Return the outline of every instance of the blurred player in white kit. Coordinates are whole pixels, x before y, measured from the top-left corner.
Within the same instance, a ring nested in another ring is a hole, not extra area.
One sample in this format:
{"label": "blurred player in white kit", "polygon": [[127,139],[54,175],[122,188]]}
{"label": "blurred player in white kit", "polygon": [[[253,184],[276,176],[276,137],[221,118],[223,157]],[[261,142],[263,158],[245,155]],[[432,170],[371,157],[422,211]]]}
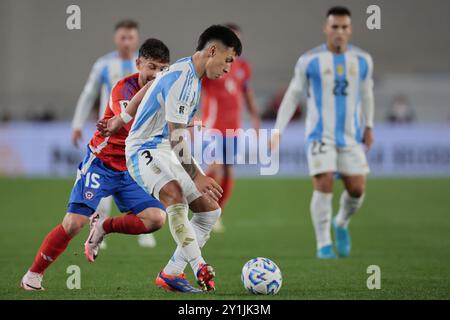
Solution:
{"label": "blurred player in white kit", "polygon": [[[333,7],[328,11],[324,29],[326,43],[303,54],[299,59],[295,67],[295,72],[278,112],[275,128],[280,131],[272,137],[272,148],[278,144],[282,133],[294,113],[300,97],[302,93],[307,93],[306,143],[309,172],[312,177],[314,190],[310,206],[317,244],[317,257],[321,259],[332,259],[336,257],[331,238],[331,226],[335,231],[337,253],[341,257],[349,256],[351,248],[351,241],[348,227],[351,216],[360,208],[363,202],[367,175],[369,169],[363,145],[369,150],[373,143],[373,112],[374,108],[372,71],[374,62],[369,54],[348,43],[352,31],[350,11],[344,7]],[[340,198],[340,207],[336,216],[332,219],[332,201],[334,176],[335,172],[339,174],[343,182],[345,189]]]}

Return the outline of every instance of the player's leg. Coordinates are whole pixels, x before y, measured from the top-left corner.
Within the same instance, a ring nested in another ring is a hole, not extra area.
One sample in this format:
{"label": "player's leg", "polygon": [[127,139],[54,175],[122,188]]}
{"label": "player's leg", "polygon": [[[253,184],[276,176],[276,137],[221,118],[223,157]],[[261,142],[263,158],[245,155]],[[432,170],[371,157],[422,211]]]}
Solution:
{"label": "player's leg", "polygon": [[147,193],[135,182],[127,171],[123,172],[119,172],[108,169],[105,170],[109,170],[109,177],[108,184],[112,186],[110,191],[120,211],[128,214],[123,216],[109,217],[108,218],[97,216],[94,221],[88,240],[85,244],[85,250],[86,256],[90,262],[93,262],[96,258],[99,245],[107,234],[112,233],[118,233],[136,235],[150,233],[159,229],[165,224],[165,214],[163,205],[152,196]]}
{"label": "player's leg", "polygon": [[155,237],[153,233],[148,233],[144,234],[139,234],[138,237],[138,245],[144,248],[155,248],[157,244],[156,238]]}
{"label": "player's leg", "polygon": [[223,171],[224,173],[222,183],[220,184],[223,190],[223,192],[222,196],[219,200],[219,206],[223,209],[224,209],[230,198],[232,193],[233,187],[233,166],[229,164],[225,164],[224,166],[223,164]]}
{"label": "player's leg", "polygon": [[[214,167],[212,171],[216,177],[213,177],[220,185],[223,191],[222,196],[219,200],[218,204],[222,209],[222,213],[230,198],[232,193],[234,181],[233,180],[233,165],[235,162],[237,154],[237,137],[223,137],[223,145],[221,157],[222,157],[222,163],[213,165]],[[214,226],[213,231],[220,233],[224,232],[225,228],[221,217],[219,218]]]}
{"label": "player's leg", "polygon": [[352,216],[363,205],[366,182],[366,176],[369,171],[365,154],[363,148],[358,145],[340,150],[338,154],[338,169],[342,174],[342,179],[345,188],[340,197],[340,207],[337,215],[333,220],[333,225],[335,230],[336,240],[336,244],[339,256],[346,257],[350,254],[351,246],[351,240],[348,226]]}
{"label": "player's leg", "polygon": [[143,190],[131,177],[128,172],[124,172],[120,182],[120,187],[116,188],[114,195],[115,202],[121,212],[127,212],[128,214],[121,216],[107,218],[102,224],[102,228],[106,234],[113,233],[118,233],[134,235],[148,234],[158,230],[164,225],[166,218],[165,207],[156,199]]}
{"label": "player's leg", "polygon": [[44,239],[36,255],[33,263],[27,272],[23,277],[21,281],[21,287],[27,291],[40,290],[44,290],[41,284],[45,270],[64,252],[72,238],[76,235],[89,220],[89,218],[83,215],[67,213],[61,224],[55,227]]}
{"label": "player's leg", "polygon": [[362,175],[359,176],[342,176],[342,179],[345,189],[342,193],[340,199],[340,207],[337,215],[336,216],[336,222],[339,226],[347,228],[353,214],[361,207],[363,202],[365,193],[366,177]]}
{"label": "player's leg", "polygon": [[[92,215],[91,220],[90,227],[92,228],[96,223],[96,219],[107,220],[110,216],[112,206],[113,196],[102,198],[97,208],[96,213],[98,213],[98,218],[96,214]],[[154,234],[143,232],[138,228],[134,231],[130,232],[137,232],[128,234],[138,234],[138,244],[143,247],[150,247],[152,248],[156,246],[156,240],[153,235]],[[100,244],[100,249],[106,249],[106,239],[102,239],[104,240]],[[128,217],[124,217],[120,216],[118,219],[128,219],[130,224],[133,223],[130,221],[134,218],[132,216]],[[127,233],[126,229],[125,232],[116,231],[122,233]],[[159,211],[156,216],[158,220]],[[126,222],[125,225],[129,225]],[[111,232],[116,232],[115,230]],[[135,223],[138,224],[138,222]]]}
{"label": "player's leg", "polygon": [[[127,166],[132,177],[147,193],[152,194],[163,203],[166,208],[170,231],[177,244],[182,248],[183,254],[193,269],[194,273],[198,270],[200,265],[205,263],[198,245],[194,229],[188,219],[188,204],[180,180],[185,179],[189,177],[171,150],[159,150],[152,149],[148,150],[143,150],[127,158]],[[162,270],[156,280],[157,285],[169,290],[184,292],[192,292],[196,291],[184,278],[182,274],[173,274],[166,270]],[[151,156],[149,162],[149,153]]]}
{"label": "player's leg", "polygon": [[[219,206],[223,209],[231,193],[232,184],[232,180],[230,176],[232,173],[232,167],[229,165],[218,163],[213,163],[208,167],[207,174],[209,176],[216,180],[221,187],[223,191],[222,196],[219,201]],[[219,218],[213,228],[213,231],[220,233],[224,232],[225,228],[220,217]],[[221,200],[225,198],[225,200]]]}
{"label": "player's leg", "polygon": [[312,197],[310,205],[311,216],[315,232],[317,247],[317,257],[321,259],[331,259],[336,258],[332,245],[331,234],[332,205],[333,187],[333,175],[336,170],[336,152],[334,146],[328,146],[318,141],[309,144],[307,154],[309,170],[312,177],[314,191]]}
{"label": "player's leg", "polygon": [[[211,231],[220,217],[221,213],[221,208],[217,203],[209,201],[202,196],[190,202],[189,206],[193,213],[193,215],[190,221],[195,231],[200,248],[203,248],[210,236]],[[215,291],[215,284],[213,279],[215,275],[213,269],[207,265],[203,265],[197,273],[197,279],[199,284],[204,290],[211,291]],[[180,247],[178,246],[174,254],[167,264],[166,269],[179,274],[183,272],[187,264],[186,260]]]}
{"label": "player's leg", "polygon": [[220,184],[223,190],[222,196],[219,200],[218,204],[223,210],[231,196],[233,187],[233,166],[236,161],[237,153],[237,137],[233,136],[231,137],[227,137],[224,139],[223,154],[223,163],[222,168],[223,176],[222,180]]}
{"label": "player's leg", "polygon": [[[94,159],[88,155],[80,165],[77,174],[77,179],[72,190],[69,202],[68,211],[61,224],[56,227],[46,236],[39,249],[32,265],[21,281],[21,286],[26,290],[40,290],[41,286],[41,282],[45,271],[64,251],[67,247],[70,241],[81,229],[89,220],[89,216],[93,214],[102,196],[102,192],[93,192],[85,187],[90,185],[92,173],[95,173],[95,168],[90,168]],[[95,178],[98,184],[99,179]]]}
{"label": "player's leg", "polygon": [[98,213],[100,217],[106,218],[110,216],[112,208],[112,204],[113,198],[112,196],[107,196],[109,197],[102,198],[100,201],[98,206],[96,210],[96,213]]}
{"label": "player's leg", "polygon": [[332,206],[333,174],[332,172],[319,174],[313,177],[313,187],[314,189],[310,205],[311,215],[316,237],[317,249],[317,257],[323,259],[337,258],[336,257],[332,247],[331,232]]}
{"label": "player's leg", "polygon": [[[172,180],[167,183],[160,189],[158,193],[160,201],[166,206],[166,210],[168,217],[170,229],[171,233],[177,244],[181,249],[186,259],[190,264],[194,273],[199,269],[200,265],[204,264],[205,262],[201,255],[200,248],[198,244],[194,228],[188,219],[188,213],[189,207],[184,196],[182,187],[178,181]],[[172,270],[164,268],[164,273],[174,276],[178,274]]]}

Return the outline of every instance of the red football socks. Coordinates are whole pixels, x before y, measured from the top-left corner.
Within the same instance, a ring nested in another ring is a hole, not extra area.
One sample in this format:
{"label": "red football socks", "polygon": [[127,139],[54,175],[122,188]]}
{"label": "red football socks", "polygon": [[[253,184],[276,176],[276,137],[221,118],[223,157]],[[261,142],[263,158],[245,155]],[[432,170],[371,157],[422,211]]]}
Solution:
{"label": "red football socks", "polygon": [[225,175],[220,184],[223,190],[222,197],[220,198],[218,203],[221,208],[224,209],[224,207],[228,201],[231,195],[233,187],[233,180],[231,176],[229,176]]}
{"label": "red football socks", "polygon": [[59,255],[66,249],[71,239],[71,238],[66,232],[61,224],[56,227],[49,233],[47,235],[41,245],[36,256],[32,266],[31,265],[30,271],[42,274],[49,267],[52,262],[56,260]]}
{"label": "red football socks", "polygon": [[111,217],[106,219],[103,224],[103,228],[106,233],[114,233],[112,232],[118,233],[135,235],[140,234],[147,233],[148,231],[143,222],[135,215],[131,213],[123,216]]}

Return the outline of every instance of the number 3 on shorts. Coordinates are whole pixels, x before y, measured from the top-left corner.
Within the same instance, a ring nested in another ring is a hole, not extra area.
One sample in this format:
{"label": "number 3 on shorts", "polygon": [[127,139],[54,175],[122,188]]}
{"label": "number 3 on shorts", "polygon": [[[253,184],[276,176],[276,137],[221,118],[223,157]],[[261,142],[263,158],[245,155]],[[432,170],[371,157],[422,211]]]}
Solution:
{"label": "number 3 on shorts", "polygon": [[151,152],[147,150],[145,151],[141,154],[144,158],[148,159],[147,163],[145,164],[147,165],[151,164],[150,163],[153,159],[153,158],[150,153]]}

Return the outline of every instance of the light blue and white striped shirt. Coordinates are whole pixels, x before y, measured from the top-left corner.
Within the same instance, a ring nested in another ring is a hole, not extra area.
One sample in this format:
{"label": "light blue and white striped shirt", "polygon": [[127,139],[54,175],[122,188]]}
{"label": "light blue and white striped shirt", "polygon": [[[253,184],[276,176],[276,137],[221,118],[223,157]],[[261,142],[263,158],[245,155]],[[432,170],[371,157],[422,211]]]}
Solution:
{"label": "light blue and white striped shirt", "polygon": [[126,142],[126,153],[127,157],[131,157],[141,150],[145,149],[170,148],[169,137],[168,122],[188,124],[191,120],[199,106],[199,101],[201,90],[201,81],[196,73],[191,57],[187,57],[179,60],[170,66],[168,70],[163,72],[159,73],[141,101],[136,114],[135,119]]}
{"label": "light blue and white striped shirt", "polygon": [[132,60],[121,59],[116,50],[99,58],[92,67],[89,77],[78,100],[72,124],[72,129],[82,129],[83,126],[91,110],[98,95],[100,94],[99,118],[102,118],[107,105],[110,94],[113,87],[120,79],[137,72],[136,64],[135,61],[138,55],[137,52]]}
{"label": "light blue and white striped shirt", "polygon": [[294,76],[284,97],[279,110],[275,128],[283,131],[295,111],[302,92],[307,92],[307,114],[305,131],[307,142],[320,141],[340,147],[350,146],[361,143],[364,126],[373,127],[373,64],[371,56],[359,48],[349,45],[347,50],[341,54],[335,54],[328,50],[325,43],[301,56],[296,64]]}

